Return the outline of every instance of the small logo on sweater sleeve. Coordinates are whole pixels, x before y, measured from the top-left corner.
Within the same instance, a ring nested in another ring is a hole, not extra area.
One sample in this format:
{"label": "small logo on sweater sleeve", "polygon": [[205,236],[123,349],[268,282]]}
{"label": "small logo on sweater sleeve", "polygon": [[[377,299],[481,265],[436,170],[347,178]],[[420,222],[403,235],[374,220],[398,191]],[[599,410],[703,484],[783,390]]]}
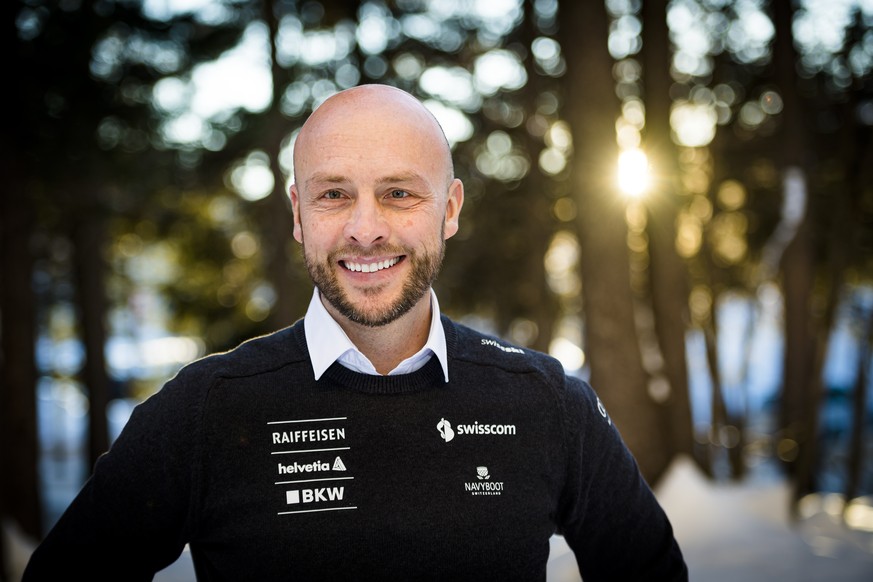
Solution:
{"label": "small logo on sweater sleeve", "polygon": [[607,413],[607,412],[604,405],[600,399],[601,398],[597,397],[597,407],[602,417],[606,419],[611,426],[611,420]]}
{"label": "small logo on sweater sleeve", "polygon": [[481,341],[481,345],[489,346],[494,347],[504,352],[509,353],[513,353],[524,354],[523,350],[515,347],[502,345],[494,340],[482,338]]}

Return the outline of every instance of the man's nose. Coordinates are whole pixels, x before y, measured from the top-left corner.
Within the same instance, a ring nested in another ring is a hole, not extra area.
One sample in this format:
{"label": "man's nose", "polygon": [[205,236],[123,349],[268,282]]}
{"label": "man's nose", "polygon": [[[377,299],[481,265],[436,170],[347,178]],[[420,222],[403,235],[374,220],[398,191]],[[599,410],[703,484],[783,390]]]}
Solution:
{"label": "man's nose", "polygon": [[351,216],[346,224],[345,233],[346,238],[353,241],[362,246],[368,246],[385,240],[388,236],[388,225],[381,206],[374,195],[359,195],[355,201]]}

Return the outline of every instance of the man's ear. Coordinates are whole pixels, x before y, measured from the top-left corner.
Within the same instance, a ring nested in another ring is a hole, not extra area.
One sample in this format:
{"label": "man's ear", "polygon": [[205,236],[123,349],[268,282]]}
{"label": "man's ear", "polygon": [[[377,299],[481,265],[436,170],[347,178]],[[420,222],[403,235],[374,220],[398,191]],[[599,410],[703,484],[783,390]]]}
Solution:
{"label": "man's ear", "polygon": [[464,191],[463,184],[460,179],[455,178],[449,186],[446,209],[446,215],[444,229],[444,238],[447,239],[456,234],[459,228],[459,219],[464,200]]}
{"label": "man's ear", "polygon": [[302,229],[300,220],[299,199],[299,194],[297,190],[296,184],[292,184],[289,191],[293,216],[293,237],[300,243],[304,242],[303,241]]}

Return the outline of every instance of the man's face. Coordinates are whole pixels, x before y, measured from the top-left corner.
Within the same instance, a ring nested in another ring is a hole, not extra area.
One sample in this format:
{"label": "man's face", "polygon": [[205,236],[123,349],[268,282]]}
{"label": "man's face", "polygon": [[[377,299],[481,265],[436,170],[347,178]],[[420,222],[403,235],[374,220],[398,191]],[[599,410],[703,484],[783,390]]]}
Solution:
{"label": "man's face", "polygon": [[352,104],[309,128],[295,155],[296,182],[291,191],[295,219],[294,236],[302,245],[309,274],[327,302],[327,308],[355,323],[378,327],[398,319],[424,298],[439,270],[443,258],[446,239],[457,231],[457,220],[463,198],[461,182],[450,180],[442,152],[433,150],[445,144],[421,129],[421,119],[408,119],[409,112],[390,110],[387,104],[364,106]]}

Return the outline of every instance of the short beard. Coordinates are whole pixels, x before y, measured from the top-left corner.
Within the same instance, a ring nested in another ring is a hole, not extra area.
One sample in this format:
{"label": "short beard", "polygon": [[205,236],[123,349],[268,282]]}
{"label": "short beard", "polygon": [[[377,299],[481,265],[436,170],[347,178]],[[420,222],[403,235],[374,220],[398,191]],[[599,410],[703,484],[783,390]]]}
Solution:
{"label": "short beard", "polygon": [[[304,260],[310,276],[324,298],[342,315],[352,322],[369,327],[379,327],[391,323],[410,311],[429,290],[441,267],[445,252],[445,241],[441,236],[439,251],[435,254],[425,252],[419,253],[409,249],[403,249],[384,246],[372,249],[372,256],[405,255],[404,261],[411,261],[412,270],[402,289],[400,297],[393,303],[371,313],[352,303],[340,285],[333,269],[340,269],[337,256],[352,254],[348,249],[340,249],[331,253],[326,261],[318,263],[312,260],[306,252],[305,240],[303,244]],[[375,295],[380,292],[381,288],[374,288],[364,293]]]}

